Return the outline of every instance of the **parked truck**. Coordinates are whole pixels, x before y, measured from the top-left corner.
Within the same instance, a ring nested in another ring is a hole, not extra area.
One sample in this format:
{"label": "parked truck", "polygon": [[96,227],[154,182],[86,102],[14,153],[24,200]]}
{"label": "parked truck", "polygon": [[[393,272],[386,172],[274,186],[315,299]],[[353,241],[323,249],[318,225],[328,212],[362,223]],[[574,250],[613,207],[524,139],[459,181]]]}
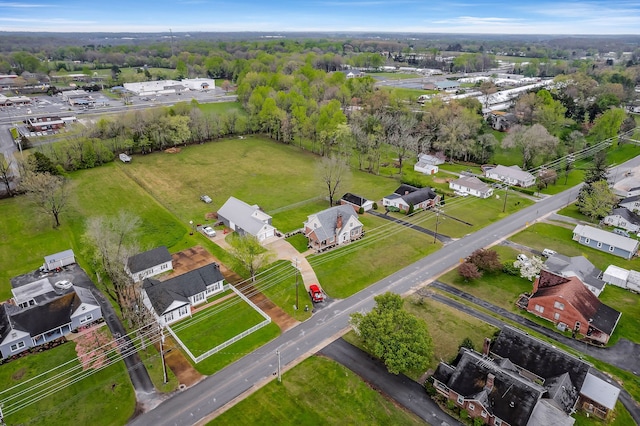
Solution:
{"label": "parked truck", "polygon": [[316,284],[311,284],[309,287],[309,294],[311,298],[311,300],[315,303],[323,302],[325,300],[325,296],[323,292],[320,287]]}

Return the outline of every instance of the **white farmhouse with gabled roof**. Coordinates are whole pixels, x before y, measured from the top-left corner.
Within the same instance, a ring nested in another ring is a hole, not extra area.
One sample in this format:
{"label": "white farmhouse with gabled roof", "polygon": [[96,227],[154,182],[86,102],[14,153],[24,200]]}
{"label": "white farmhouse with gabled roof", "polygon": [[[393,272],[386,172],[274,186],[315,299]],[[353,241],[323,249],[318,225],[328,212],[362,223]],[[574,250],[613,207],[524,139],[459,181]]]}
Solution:
{"label": "white farmhouse with gabled roof", "polygon": [[536,179],[534,175],[523,170],[519,167],[515,165],[510,167],[499,165],[490,169],[485,172],[485,177],[503,182],[504,182],[510,185],[514,185],[526,188],[535,184]]}
{"label": "white farmhouse with gabled roof", "polygon": [[272,218],[267,214],[257,205],[250,205],[232,196],[225,203],[218,211],[218,218],[228,227],[242,235],[247,234],[252,235],[260,241],[263,241],[275,235],[276,228],[271,225]]}

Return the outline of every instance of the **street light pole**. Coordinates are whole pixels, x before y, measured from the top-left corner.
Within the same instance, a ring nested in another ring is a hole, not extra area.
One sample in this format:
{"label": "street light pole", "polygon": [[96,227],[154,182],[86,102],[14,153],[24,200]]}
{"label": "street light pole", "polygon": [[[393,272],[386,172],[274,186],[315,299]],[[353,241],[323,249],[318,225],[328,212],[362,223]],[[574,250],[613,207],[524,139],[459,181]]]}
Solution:
{"label": "street light pole", "polygon": [[162,360],[164,383],[165,385],[168,381],[168,377],[167,374],[165,358],[164,353],[164,339],[165,339],[162,326],[158,326],[160,327],[161,340],[160,338],[160,349]]}
{"label": "street light pole", "polygon": [[502,212],[504,213],[506,209],[506,205],[509,188],[509,186],[507,183],[506,188],[506,190],[504,199],[503,208]]}

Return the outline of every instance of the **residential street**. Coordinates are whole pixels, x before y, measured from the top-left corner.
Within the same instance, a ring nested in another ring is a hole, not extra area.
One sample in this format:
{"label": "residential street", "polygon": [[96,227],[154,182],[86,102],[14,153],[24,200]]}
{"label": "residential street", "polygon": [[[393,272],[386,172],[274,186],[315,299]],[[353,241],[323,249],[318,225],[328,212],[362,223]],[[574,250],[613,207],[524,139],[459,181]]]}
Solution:
{"label": "residential street", "polygon": [[[276,350],[280,350],[282,366],[286,369],[335,340],[348,325],[349,315],[355,311],[369,311],[374,305],[373,297],[388,291],[403,294],[412,292],[459,263],[460,259],[469,256],[474,250],[489,246],[518,231],[539,218],[560,208],[576,199],[581,184],[554,196],[546,198],[537,203],[469,235],[445,245],[442,249],[408,266],[346,299],[336,301],[314,314],[312,318],[288,331],[256,351],[244,357],[194,386],[160,404],[154,409],[136,418],[130,423],[136,425],[190,425],[213,418],[217,410],[251,388],[261,385],[273,379],[277,363]],[[627,168],[640,164],[638,156],[621,166]]]}
{"label": "residential street", "polygon": [[383,363],[373,358],[365,352],[342,339],[337,339],[318,353],[338,362],[351,370],[358,375],[373,388],[415,414],[431,425],[461,425],[461,423],[444,412],[440,408],[427,394],[421,385],[402,374],[396,375],[389,373]]}

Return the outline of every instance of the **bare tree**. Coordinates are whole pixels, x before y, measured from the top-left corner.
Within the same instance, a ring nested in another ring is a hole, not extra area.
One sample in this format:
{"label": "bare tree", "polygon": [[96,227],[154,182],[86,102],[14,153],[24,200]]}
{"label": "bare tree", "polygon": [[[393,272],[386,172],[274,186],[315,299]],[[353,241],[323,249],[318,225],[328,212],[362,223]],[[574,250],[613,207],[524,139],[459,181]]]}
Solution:
{"label": "bare tree", "polygon": [[28,195],[36,206],[38,206],[44,213],[53,215],[54,221],[54,228],[60,225],[59,215],[67,204],[69,193],[66,179],[60,176],[52,175],[48,173],[28,173],[22,177],[21,187]]}
{"label": "bare tree", "polygon": [[324,157],[322,158],[318,167],[318,171],[321,181],[326,188],[328,192],[330,206],[333,206],[333,203],[336,193],[342,184],[349,178],[351,173],[348,164],[342,159],[332,154],[330,157]]}
{"label": "bare tree", "polygon": [[13,160],[8,161],[3,155],[0,159],[0,179],[5,185],[8,196],[13,196],[13,193],[11,189],[11,181],[13,180],[13,176],[11,171]]}
{"label": "bare tree", "polygon": [[386,138],[386,142],[393,147],[398,158],[398,165],[400,176],[402,176],[402,170],[403,162],[407,155],[412,154],[417,154],[419,137],[415,131],[417,124],[417,120],[414,115],[386,113],[381,115],[381,122],[383,126]]}
{"label": "bare tree", "polygon": [[519,149],[523,157],[523,169],[528,169],[532,167],[536,157],[540,155],[547,155],[553,152],[557,147],[558,143],[558,139],[550,134],[541,124],[535,124],[530,127],[518,125],[512,127],[508,135],[502,142],[502,148],[515,148]]}

